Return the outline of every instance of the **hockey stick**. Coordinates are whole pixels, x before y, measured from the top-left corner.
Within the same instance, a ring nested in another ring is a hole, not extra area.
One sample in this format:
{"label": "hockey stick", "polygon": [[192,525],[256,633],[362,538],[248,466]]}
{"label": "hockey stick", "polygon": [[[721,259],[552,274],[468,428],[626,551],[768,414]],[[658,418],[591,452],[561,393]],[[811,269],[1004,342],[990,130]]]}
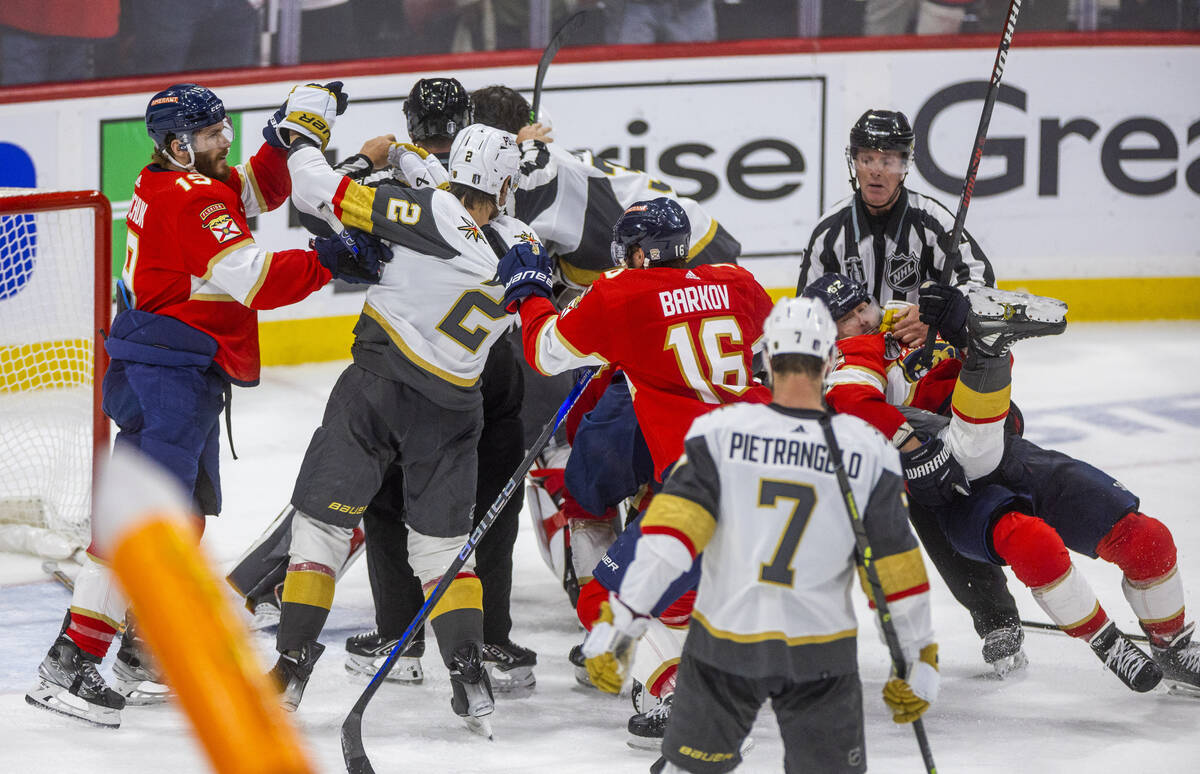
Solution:
{"label": "hockey stick", "polygon": [[58,562],[53,560],[47,560],[42,562],[41,569],[47,574],[51,576],[68,590],[73,593],[74,589],[74,582],[59,566]]}
{"label": "hockey stick", "polygon": [[602,5],[580,10],[575,13],[564,22],[555,33],[545,48],[537,66],[530,115],[530,123],[537,123],[544,80],[549,66],[561,47],[582,27],[588,14],[602,9]]}
{"label": "hockey stick", "polygon": [[[829,416],[824,414],[819,421],[825,437],[829,452],[835,467],[835,472],[856,542],[856,556],[865,574],[895,672],[899,676],[907,676],[907,666],[903,651],[891,617],[883,588],[876,569],[872,551],[843,463],[842,452],[833,432]],[[930,774],[936,774],[936,767],[922,721],[919,717],[912,724],[926,770]]]}
{"label": "hockey stick", "polygon": [[[1023,627],[1031,629],[1047,631],[1065,634],[1059,626],[1050,622],[1046,622],[1027,620],[1022,619],[1020,623]],[[1148,637],[1144,634],[1125,634],[1129,639],[1141,642],[1148,642]]]}
{"label": "hockey stick", "polygon": [[[971,200],[992,114],[1021,4],[1021,0],[1011,0],[987,91],[950,239],[939,278],[939,283],[944,285],[948,283],[961,257],[959,245],[962,238],[967,211]],[[931,367],[934,341],[937,335],[936,328],[931,327],[926,338],[922,358],[925,368]]]}
{"label": "hockey stick", "polygon": [[359,255],[359,247],[342,222],[338,219],[330,205],[325,202],[321,202],[318,206],[318,212],[322,218],[347,249],[355,256]]}
{"label": "hockey stick", "polygon": [[362,725],[365,709],[399,656],[406,650],[416,632],[424,623],[429,613],[441,598],[484,534],[499,515],[563,420],[594,374],[596,369],[587,369],[579,379],[567,397],[530,447],[520,465],[505,485],[496,500],[475,528],[453,562],[449,566],[385,661],[356,702],[341,727],[341,739],[344,761],[349,774],[375,774],[369,761],[362,741]]}

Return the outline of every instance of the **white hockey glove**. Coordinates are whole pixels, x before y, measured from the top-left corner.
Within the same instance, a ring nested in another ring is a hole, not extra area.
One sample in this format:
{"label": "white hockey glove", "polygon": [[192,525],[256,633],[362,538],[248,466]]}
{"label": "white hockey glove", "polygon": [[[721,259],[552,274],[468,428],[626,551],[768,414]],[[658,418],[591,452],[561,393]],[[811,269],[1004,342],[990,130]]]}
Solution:
{"label": "white hockey glove", "polygon": [[629,670],[629,666],[637,642],[645,632],[649,623],[649,617],[634,611],[623,603],[615,593],[610,593],[608,602],[602,603],[600,616],[594,624],[583,644],[582,649],[588,673],[593,684],[602,691],[615,694],[619,692]]}
{"label": "white hockey glove", "polygon": [[347,102],[346,95],[341,92],[341,82],[335,81],[325,85],[309,84],[295,86],[282,109],[271,120],[269,128],[274,129],[283,147],[291,147],[284,130],[289,130],[312,139],[324,151],[328,144],[336,116],[345,111]]}
{"label": "white hockey glove", "polygon": [[937,643],[932,643],[921,649],[919,659],[909,667],[909,673],[906,680],[895,676],[891,677],[884,686],[882,694],[885,704],[891,709],[895,723],[910,723],[921,717],[937,697],[940,683],[937,655]]}
{"label": "white hockey glove", "polygon": [[413,188],[424,188],[435,187],[444,189],[449,187],[449,175],[436,156],[424,149],[409,143],[392,143],[388,153],[388,161],[398,171],[405,182]]}

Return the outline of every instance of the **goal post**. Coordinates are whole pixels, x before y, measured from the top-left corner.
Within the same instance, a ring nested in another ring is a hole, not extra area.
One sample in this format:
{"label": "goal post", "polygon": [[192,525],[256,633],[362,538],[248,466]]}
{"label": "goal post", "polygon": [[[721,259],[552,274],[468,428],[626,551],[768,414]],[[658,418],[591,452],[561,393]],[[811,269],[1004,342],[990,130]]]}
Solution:
{"label": "goal post", "polygon": [[100,332],[109,330],[112,300],[112,209],[107,197],[95,190],[55,191],[32,189],[0,188],[0,550],[15,550],[61,558],[89,544],[93,485],[96,462],[109,452],[109,422],[101,410],[101,382],[108,363]]}

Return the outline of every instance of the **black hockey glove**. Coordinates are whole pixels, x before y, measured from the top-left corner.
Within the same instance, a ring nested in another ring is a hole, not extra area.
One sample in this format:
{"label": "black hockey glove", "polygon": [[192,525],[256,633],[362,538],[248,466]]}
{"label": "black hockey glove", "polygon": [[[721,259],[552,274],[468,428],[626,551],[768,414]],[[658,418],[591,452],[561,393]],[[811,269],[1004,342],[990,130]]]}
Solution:
{"label": "black hockey glove", "polygon": [[921,285],[919,292],[919,320],[935,330],[943,339],[957,348],[962,349],[968,345],[967,319],[970,308],[970,302],[960,289],[949,285],[943,285],[929,281]]}
{"label": "black hockey glove", "polygon": [[969,495],[969,485],[961,464],[953,457],[950,451],[938,437],[923,440],[922,445],[911,451],[901,451],[900,456],[909,496],[917,503],[931,508],[951,504],[956,493]]}
{"label": "black hockey glove", "polygon": [[349,235],[359,250],[356,256],[338,236],[313,238],[309,245],[317,252],[320,263],[331,271],[333,277],[354,284],[377,284],[381,278],[384,264],[391,261],[392,255],[390,248],[376,237],[357,229],[349,229]]}
{"label": "black hockey glove", "polygon": [[515,313],[519,307],[521,302],[531,295],[551,298],[553,283],[551,272],[551,260],[548,252],[540,243],[523,241],[511,247],[499,262],[497,276],[505,287],[503,306],[510,313]]}

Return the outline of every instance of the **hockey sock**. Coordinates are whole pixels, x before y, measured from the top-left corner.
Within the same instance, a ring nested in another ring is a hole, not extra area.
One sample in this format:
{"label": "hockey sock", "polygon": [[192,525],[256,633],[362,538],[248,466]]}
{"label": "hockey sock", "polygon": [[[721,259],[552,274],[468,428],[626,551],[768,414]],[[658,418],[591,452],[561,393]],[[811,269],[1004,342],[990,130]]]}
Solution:
{"label": "hockey sock", "polygon": [[315,562],[297,562],[289,565],[281,596],[280,622],[277,637],[277,648],[278,652],[299,651],[307,642],[316,641],[328,617],[335,591],[335,572],[331,567]]}
{"label": "hockey sock", "polygon": [[1161,645],[1171,640],[1182,628],[1185,622],[1184,599],[1182,581],[1176,563],[1176,548],[1170,531],[1160,521],[1140,513],[1130,513],[1119,521],[1100,542],[1096,550],[1100,557],[1119,566],[1124,574],[1122,589],[1128,602],[1138,617],[1142,628],[1154,643]]}
{"label": "hockey sock", "polygon": [[1019,580],[1030,588],[1036,601],[1045,613],[1068,635],[1088,640],[1107,623],[1107,616],[1087,581],[1073,567],[1065,545],[1058,533],[1041,519],[1016,512],[1009,512],[1001,517],[993,528],[992,536],[995,550],[1012,568]]}
{"label": "hockey sock", "polygon": [[72,608],[70,612],[70,621],[66,633],[75,645],[85,652],[102,659],[104,658],[118,629],[112,621],[99,618],[85,612]]}
{"label": "hockey sock", "polygon": [[1005,421],[1009,412],[1011,388],[1011,359],[1007,355],[1001,358],[985,357],[971,352],[959,375],[952,396],[952,419],[947,441],[956,459],[961,463],[968,478],[973,480],[989,474],[999,465],[1004,449],[1003,435]]}
{"label": "hockey sock", "polygon": [[[483,622],[482,585],[475,573],[462,571],[455,577],[429,614],[429,620],[435,634],[444,663],[450,668],[455,651],[466,642],[483,642]],[[438,579],[423,586],[427,595],[437,587]]]}
{"label": "hockey sock", "polygon": [[689,589],[667,607],[658,617],[669,627],[680,627],[688,625],[693,607],[696,594],[695,589]]}
{"label": "hockey sock", "polygon": [[85,652],[100,658],[105,656],[125,614],[127,605],[111,571],[102,561],[90,553],[84,559],[82,568],[76,578],[70,609],[70,620],[65,633],[75,645]]}

